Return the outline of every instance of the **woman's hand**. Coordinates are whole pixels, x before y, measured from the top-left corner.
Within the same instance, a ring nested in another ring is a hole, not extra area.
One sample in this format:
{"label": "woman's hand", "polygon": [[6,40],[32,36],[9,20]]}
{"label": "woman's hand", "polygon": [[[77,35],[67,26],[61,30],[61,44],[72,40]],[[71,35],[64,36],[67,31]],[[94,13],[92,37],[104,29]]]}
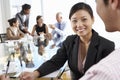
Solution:
{"label": "woman's hand", "polygon": [[39,75],[40,74],[36,71],[32,72],[25,72],[21,73],[20,78],[20,80],[35,80]]}
{"label": "woman's hand", "polygon": [[44,32],[39,32],[39,35],[44,35]]}
{"label": "woman's hand", "polygon": [[0,80],[10,80],[9,76],[1,75],[0,76]]}
{"label": "woman's hand", "polygon": [[20,80],[34,80],[35,78],[32,72],[25,72],[20,75]]}
{"label": "woman's hand", "polygon": [[45,36],[45,39],[50,40],[52,40],[52,34],[51,33],[47,33],[43,36]]}

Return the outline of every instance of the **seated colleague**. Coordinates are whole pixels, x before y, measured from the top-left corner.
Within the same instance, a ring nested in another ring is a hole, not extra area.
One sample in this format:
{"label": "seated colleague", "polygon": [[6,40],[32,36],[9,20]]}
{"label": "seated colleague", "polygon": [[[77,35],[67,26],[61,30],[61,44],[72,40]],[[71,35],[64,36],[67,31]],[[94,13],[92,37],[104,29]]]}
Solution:
{"label": "seated colleague", "polygon": [[[98,63],[90,68],[80,80],[120,80],[120,48],[118,49],[117,49],[111,53],[107,57],[103,59]],[[100,16],[103,21],[105,25],[106,31],[111,32],[120,31],[120,0],[96,0],[97,5],[97,9],[96,7],[98,15]]]}
{"label": "seated colleague", "polygon": [[8,20],[10,27],[7,28],[7,39],[10,40],[17,40],[23,37],[24,37],[24,33],[20,31],[18,26],[19,24],[18,20],[15,18],[10,19]]}
{"label": "seated colleague", "polygon": [[[36,18],[36,23],[38,23],[34,25],[32,31],[31,35],[34,37],[35,36],[36,38],[36,34],[34,33],[37,33],[37,38],[38,36],[37,41],[37,45],[39,48],[38,47],[38,52],[41,56],[42,54],[40,50],[41,46],[44,47],[47,46],[49,41],[48,42],[49,38],[49,34],[47,25],[44,23],[43,24],[43,20],[42,16],[38,15]],[[42,44],[43,45],[41,45],[41,44]]]}
{"label": "seated colleague", "polygon": [[53,45],[52,43],[51,48],[54,48],[55,46],[59,47],[63,46],[62,45],[63,40],[66,38],[65,34],[66,36],[65,30],[67,26],[66,27],[66,23],[67,22],[63,21],[63,17],[61,12],[57,12],[59,13],[56,13],[56,18],[57,22],[53,25],[51,24],[49,25],[52,30],[51,34],[52,34]]}
{"label": "seated colleague", "polygon": [[10,80],[9,76],[6,77],[5,75],[0,75],[0,80]]}
{"label": "seated colleague", "polygon": [[113,42],[104,38],[98,34],[95,30],[92,29],[92,24],[94,23],[94,19],[93,12],[91,8],[88,4],[79,2],[81,3],[79,3],[75,4],[71,9],[70,12],[69,17],[73,31],[77,34],[69,36],[68,36],[64,42],[62,47],[58,49],[57,53],[49,60],[44,63],[37,69],[33,72],[23,72],[23,74],[21,74],[20,79],[29,80],[29,79],[33,80],[38,77],[41,77],[48,74],[61,68],[68,59],[68,64],[71,71],[72,79],[73,80],[77,80],[84,75],[84,74],[90,67],[98,62],[109,54],[113,51],[115,46]]}
{"label": "seated colleague", "polygon": [[23,33],[27,33],[30,34],[29,30],[28,32],[29,21],[29,17],[31,6],[32,5],[27,4],[23,4],[22,6],[22,10],[16,14],[16,18],[18,19],[19,23],[19,28]]}

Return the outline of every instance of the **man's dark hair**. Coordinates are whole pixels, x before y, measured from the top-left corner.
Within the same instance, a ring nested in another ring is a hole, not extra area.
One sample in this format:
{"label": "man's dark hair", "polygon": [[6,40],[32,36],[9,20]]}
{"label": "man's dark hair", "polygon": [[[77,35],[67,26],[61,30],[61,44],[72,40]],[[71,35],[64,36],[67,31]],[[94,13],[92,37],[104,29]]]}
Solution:
{"label": "man's dark hair", "polygon": [[108,0],[103,0],[106,6],[107,4],[108,6]]}
{"label": "man's dark hair", "polygon": [[31,8],[31,5],[27,4],[23,4],[25,5],[22,5],[22,9],[23,11]]}

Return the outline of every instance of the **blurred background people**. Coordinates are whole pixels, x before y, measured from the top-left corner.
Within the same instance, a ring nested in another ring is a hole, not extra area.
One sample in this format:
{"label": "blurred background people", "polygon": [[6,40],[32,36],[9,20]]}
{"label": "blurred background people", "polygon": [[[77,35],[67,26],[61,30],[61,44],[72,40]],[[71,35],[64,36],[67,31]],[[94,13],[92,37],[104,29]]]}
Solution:
{"label": "blurred background people", "polygon": [[68,36],[65,41],[64,41],[62,46],[58,49],[56,54],[49,60],[44,63],[37,69],[33,72],[23,72],[20,77],[21,80],[33,80],[38,77],[41,77],[57,70],[61,68],[65,63],[68,59],[68,63],[71,73],[72,80],[77,80],[84,75],[84,74],[90,67],[98,62],[109,54],[113,51],[115,46],[113,42],[104,38],[98,34],[95,30],[92,29],[92,26],[94,22],[94,18],[92,9],[91,8],[88,4],[80,2],[81,3],[75,3],[77,4],[73,5],[70,11],[69,17],[71,24],[71,26],[73,30],[76,34]]}
{"label": "blurred background people", "polygon": [[10,27],[7,28],[7,39],[12,40],[17,40],[24,37],[24,33],[19,29],[19,23],[17,19],[16,18],[12,18],[8,20]]}
{"label": "blurred background people", "polygon": [[29,24],[29,16],[31,7],[32,6],[28,4],[24,4],[23,6],[22,4],[22,9],[20,13],[19,11],[16,15],[16,19],[17,18],[19,22],[19,26],[20,30],[24,33],[29,33],[30,34],[29,30],[28,32]]}
{"label": "blurred background people", "polygon": [[36,41],[36,44],[34,45],[38,46],[38,52],[41,56],[44,52],[44,47],[46,47],[48,45],[49,41],[50,34],[49,33],[47,25],[43,22],[43,20],[42,16],[38,15],[36,18],[36,23],[33,27],[31,35],[34,37],[35,37]]}
{"label": "blurred background people", "polygon": [[52,30],[51,34],[52,32],[52,37],[53,43],[51,47],[52,48],[54,48],[56,46],[61,47],[62,45],[62,43],[66,34],[65,33],[64,31],[66,27],[66,23],[67,22],[63,21],[63,16],[61,12],[57,12],[59,13],[56,13],[56,20],[57,22],[53,25],[51,24],[49,25]]}

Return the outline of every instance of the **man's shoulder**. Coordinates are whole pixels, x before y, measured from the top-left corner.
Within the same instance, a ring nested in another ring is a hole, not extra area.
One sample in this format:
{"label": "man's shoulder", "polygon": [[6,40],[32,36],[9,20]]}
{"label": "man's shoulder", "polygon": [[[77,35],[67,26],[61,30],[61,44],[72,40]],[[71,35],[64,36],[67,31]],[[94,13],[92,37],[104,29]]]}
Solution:
{"label": "man's shoulder", "polygon": [[[116,49],[103,59],[97,64],[103,65],[110,66],[117,64],[119,64],[120,63],[120,48],[118,49]],[[120,65],[119,65],[119,66],[120,66]]]}
{"label": "man's shoulder", "polygon": [[65,26],[66,26],[67,22],[66,21],[62,21],[61,24]]}
{"label": "man's shoulder", "polygon": [[66,21],[62,21],[63,24],[66,24],[68,22]]}
{"label": "man's shoulder", "polygon": [[[110,68],[114,68],[115,64],[116,66],[120,66],[119,62],[120,63],[120,48],[119,49],[116,49],[112,52],[109,55],[102,59],[98,63],[93,66],[92,66],[92,69],[101,69],[101,68],[104,68],[105,70]],[[119,65],[118,64],[119,64]]]}
{"label": "man's shoulder", "polygon": [[20,12],[16,13],[16,16],[20,16],[24,15]]}

